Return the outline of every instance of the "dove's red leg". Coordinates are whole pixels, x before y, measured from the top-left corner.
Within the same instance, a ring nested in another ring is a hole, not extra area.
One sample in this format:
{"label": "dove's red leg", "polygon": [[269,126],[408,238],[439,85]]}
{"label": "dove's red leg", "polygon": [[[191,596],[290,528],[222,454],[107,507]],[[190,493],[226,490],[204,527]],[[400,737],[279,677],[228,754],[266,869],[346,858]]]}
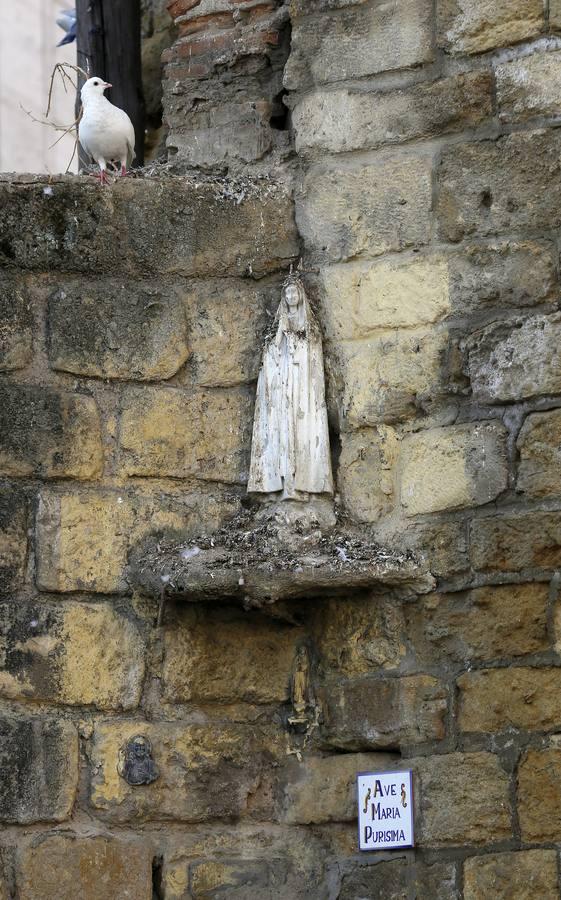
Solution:
{"label": "dove's red leg", "polygon": [[127,172],[126,166],[123,164],[121,166],[121,176],[127,176],[128,173]]}

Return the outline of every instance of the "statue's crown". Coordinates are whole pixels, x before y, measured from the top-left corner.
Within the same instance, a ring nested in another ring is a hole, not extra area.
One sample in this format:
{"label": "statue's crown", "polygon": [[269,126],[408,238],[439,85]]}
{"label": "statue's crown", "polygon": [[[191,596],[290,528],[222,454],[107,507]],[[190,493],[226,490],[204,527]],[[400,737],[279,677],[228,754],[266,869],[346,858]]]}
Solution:
{"label": "statue's crown", "polygon": [[289,275],[285,279],[283,283],[283,287],[287,287],[292,285],[297,286],[302,286],[302,280],[299,273],[294,273],[291,271]]}

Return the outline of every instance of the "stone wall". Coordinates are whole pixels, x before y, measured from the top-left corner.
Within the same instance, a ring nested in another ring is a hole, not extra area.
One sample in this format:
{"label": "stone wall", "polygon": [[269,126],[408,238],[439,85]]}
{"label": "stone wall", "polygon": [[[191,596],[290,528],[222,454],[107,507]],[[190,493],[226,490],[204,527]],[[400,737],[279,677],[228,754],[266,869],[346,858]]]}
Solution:
{"label": "stone wall", "polygon": [[[559,84],[561,80],[561,10],[537,0],[457,3],[410,0],[392,5],[360,0],[292,0],[291,4],[179,0],[170,6],[180,37],[168,54],[164,99],[176,164],[230,172],[229,176],[138,178],[103,191],[83,178],[2,180],[0,187],[1,332],[0,441],[1,700],[0,849],[5,896],[23,900],[59,898],[268,898],[470,900],[559,897],[558,850],[561,843],[561,661],[559,421]],[[324,334],[338,510],[388,545],[413,548],[427,557],[438,590],[419,598],[396,591],[289,603],[264,611],[167,601],[163,626],[157,627],[158,600],[132,593],[128,570],[129,550],[148,533],[192,535],[211,532],[239,510],[245,495],[254,389],[262,339],[276,304],[283,270],[300,254]],[[417,848],[413,851],[357,854],[355,772],[402,767],[415,771]],[[294,659],[303,645],[310,655],[317,722],[303,748],[287,727]],[[120,747],[136,733],[149,737],[161,775],[152,785],[130,786],[116,773]],[[292,113],[288,123],[278,109],[283,95]]]}
{"label": "stone wall", "polygon": [[179,171],[194,167],[205,170],[230,170],[258,164],[275,165],[285,158],[290,151],[286,108],[284,104],[283,71],[290,51],[290,29],[288,4],[283,0],[173,0],[167,5],[178,33],[178,40],[162,54],[166,64],[164,82],[164,116],[170,131],[167,143],[175,169]]}
{"label": "stone wall", "polygon": [[[447,856],[439,890],[420,885],[417,853],[417,894],[398,872],[400,863],[375,861],[343,877],[342,897],[412,896],[465,898],[559,896],[556,847],[561,831],[551,824],[561,770],[557,746],[561,722],[548,684],[558,678],[558,567],[561,560],[559,450],[559,357],[554,336],[559,320],[559,82],[561,78],[561,22],[553,3],[452,2],[417,0],[397,4],[292,0],[292,46],[284,76],[297,161],[296,216],[326,340],[332,420],[340,438],[339,477],[340,502],[352,518],[374,525],[377,534],[391,542],[401,538],[428,555],[439,592],[404,608],[403,655],[398,672],[437,680],[446,709],[440,738],[416,764],[421,790],[421,846],[437,864],[436,846],[460,848]],[[339,746],[364,751],[368,717],[363,714],[361,740],[355,728],[367,695],[362,677],[338,683],[326,703],[341,712]],[[393,695],[407,728],[419,726],[424,705],[415,697],[409,712]],[[403,735],[388,744],[401,746],[402,759],[414,754]],[[355,633],[366,640],[367,616]],[[428,784],[443,792],[436,801]]]}

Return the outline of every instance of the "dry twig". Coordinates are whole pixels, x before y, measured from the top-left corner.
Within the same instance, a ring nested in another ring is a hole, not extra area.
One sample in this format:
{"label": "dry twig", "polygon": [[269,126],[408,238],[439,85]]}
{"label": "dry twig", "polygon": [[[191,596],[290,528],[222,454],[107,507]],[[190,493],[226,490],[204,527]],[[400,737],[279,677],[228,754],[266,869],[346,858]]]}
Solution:
{"label": "dry twig", "polygon": [[[61,140],[75,128],[76,130],[82,115],[81,107],[78,116],[70,125],[60,125],[47,120],[51,110],[55,78],[59,75],[66,94],[68,91],[69,84],[75,92],[78,88],[78,81],[73,79],[72,75],[68,71],[69,69],[81,75],[87,80],[89,74],[81,68],[72,64],[71,63],[56,63],[51,74],[48,95],[47,107],[44,120],[37,118],[20,104],[24,112],[35,122],[53,128],[55,131],[62,132],[50,147],[51,150]],[[65,170],[65,174],[69,172],[71,166],[77,151],[78,141],[77,133],[71,158]]]}

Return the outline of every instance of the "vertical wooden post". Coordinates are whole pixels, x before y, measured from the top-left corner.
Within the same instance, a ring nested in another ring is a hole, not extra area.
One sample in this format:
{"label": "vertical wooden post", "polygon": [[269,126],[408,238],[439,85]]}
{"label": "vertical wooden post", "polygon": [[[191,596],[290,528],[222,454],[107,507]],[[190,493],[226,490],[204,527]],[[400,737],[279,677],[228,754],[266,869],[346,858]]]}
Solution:
{"label": "vertical wooden post", "polygon": [[141,19],[140,0],[76,0],[77,24],[77,64],[92,76],[96,74],[114,86],[105,93],[111,102],[125,110],[131,119],[135,129],[135,145],[136,157],[133,165],[142,165],[144,161],[145,118],[142,85],[141,50]]}

